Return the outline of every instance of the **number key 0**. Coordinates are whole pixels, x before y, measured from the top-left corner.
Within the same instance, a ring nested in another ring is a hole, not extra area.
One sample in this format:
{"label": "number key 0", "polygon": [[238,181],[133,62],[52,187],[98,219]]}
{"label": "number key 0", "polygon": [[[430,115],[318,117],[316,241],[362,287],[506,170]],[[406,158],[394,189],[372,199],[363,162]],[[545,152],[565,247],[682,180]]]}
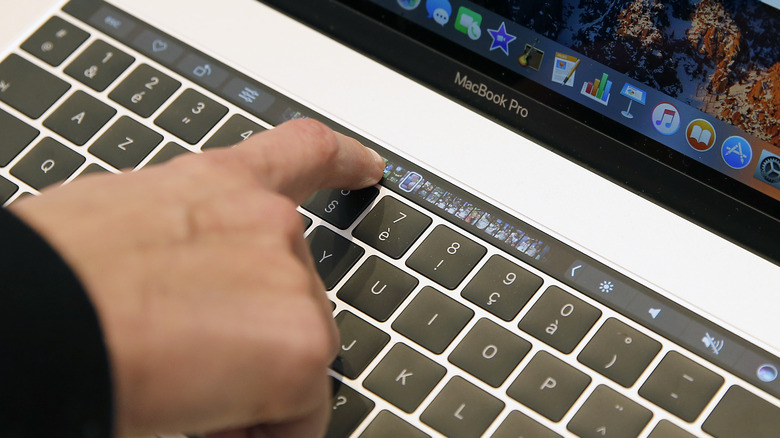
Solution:
{"label": "number key 0", "polygon": [[486,253],[486,248],[443,225],[438,225],[408,259],[407,265],[411,268],[450,290],[455,289]]}

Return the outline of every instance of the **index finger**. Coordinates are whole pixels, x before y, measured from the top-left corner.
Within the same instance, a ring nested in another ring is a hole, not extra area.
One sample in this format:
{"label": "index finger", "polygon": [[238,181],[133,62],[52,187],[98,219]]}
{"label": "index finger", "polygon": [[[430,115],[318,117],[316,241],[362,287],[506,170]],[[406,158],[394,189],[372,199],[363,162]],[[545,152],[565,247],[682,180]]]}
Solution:
{"label": "index finger", "polygon": [[301,119],[285,123],[273,129],[251,137],[235,147],[243,152],[237,156],[246,162],[265,186],[289,197],[297,203],[301,203],[317,190],[329,188],[357,189],[373,185],[381,179],[385,164],[377,152],[365,147],[356,140],[333,131],[322,123],[309,119]]}

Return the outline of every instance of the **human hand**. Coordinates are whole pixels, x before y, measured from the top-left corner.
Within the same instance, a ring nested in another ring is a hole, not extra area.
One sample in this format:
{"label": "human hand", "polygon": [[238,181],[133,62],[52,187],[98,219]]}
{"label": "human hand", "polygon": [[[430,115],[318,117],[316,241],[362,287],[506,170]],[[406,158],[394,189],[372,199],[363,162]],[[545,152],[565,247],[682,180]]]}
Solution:
{"label": "human hand", "polygon": [[311,120],[298,120],[254,136],[234,148],[178,157],[170,162],[133,173],[89,176],[11,205],[10,209],[46,238],[71,266],[95,305],[108,347],[113,373],[117,436],[181,431],[204,432],[231,430],[220,436],[283,437],[310,437],[322,435],[328,423],[332,393],[327,368],[338,352],[338,334],[324,290],[303,237],[302,219],[294,207],[322,188],[358,189],[378,182],[384,165],[379,155]]}

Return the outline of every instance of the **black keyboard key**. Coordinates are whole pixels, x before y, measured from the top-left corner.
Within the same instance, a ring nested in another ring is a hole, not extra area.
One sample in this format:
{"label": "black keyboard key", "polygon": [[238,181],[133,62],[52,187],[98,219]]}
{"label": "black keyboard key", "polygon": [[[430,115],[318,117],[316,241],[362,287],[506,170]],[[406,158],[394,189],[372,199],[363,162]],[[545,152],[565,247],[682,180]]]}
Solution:
{"label": "black keyboard key", "polygon": [[155,124],[192,145],[197,143],[227,114],[227,108],[215,101],[189,88],[183,92],[174,102],[157,117]]}
{"label": "black keyboard key", "polygon": [[351,190],[330,189],[318,191],[302,204],[303,208],[331,224],[341,229],[347,229],[377,196],[379,191],[376,187],[369,187],[359,190]]}
{"label": "black keyboard key", "polygon": [[465,298],[507,322],[514,319],[522,308],[541,286],[543,281],[540,277],[498,255],[494,255],[487,262],[464,288],[461,294]]}
{"label": "black keyboard key", "polygon": [[603,325],[585,347],[578,357],[579,361],[594,370],[625,387],[631,387],[661,349],[661,344],[651,338],[615,319],[610,317]]}
{"label": "black keyboard key", "polygon": [[89,36],[89,34],[66,21],[55,16],[50,19],[21,45],[22,49],[51,65],[56,66],[60,64],[84,42]]}
{"label": "black keyboard key", "polygon": [[162,163],[167,161],[177,156],[191,151],[173,142],[169,142],[154,155],[145,165],[148,166]]}
{"label": "black keyboard key", "polygon": [[265,130],[265,128],[258,124],[239,114],[235,114],[221,127],[217,131],[212,137],[207,140],[201,148],[203,150],[214,148],[232,146],[245,140],[254,134]]}
{"label": "black keyboard key", "polygon": [[98,164],[91,163],[85,168],[81,172],[78,176],[79,178],[90,174],[100,174],[113,173]]}
{"label": "black keyboard key", "polygon": [[724,379],[713,372],[676,352],[672,351],[668,353],[639,390],[640,395],[684,420],[690,422],[696,419],[718,390],[723,385]]}
{"label": "black keyboard key", "polygon": [[364,382],[365,387],[399,408],[405,412],[410,413],[415,410],[447,372],[445,368],[403,344],[398,342],[366,378]]}
{"label": "black keyboard key", "polygon": [[391,197],[384,197],[369,213],[353,231],[353,236],[368,244],[374,248],[395,259],[400,258],[419,237],[432,222],[431,218],[398,200]]}
{"label": "black keyboard key", "polygon": [[392,324],[392,328],[402,334],[431,351],[438,354],[442,353],[457,335],[465,326],[474,314],[472,310],[430,287],[425,287],[414,298]]}
{"label": "black keyboard key", "polygon": [[702,429],[717,438],[739,438],[743,437],[760,438],[777,437],[780,430],[780,408],[736,385],[730,388],[703,424]]}
{"label": "black keyboard key", "polygon": [[327,290],[331,290],[363,255],[364,251],[363,249],[323,226],[319,226],[312,231],[306,238],[315,263],[316,268]]}
{"label": "black keyboard key", "polygon": [[341,438],[349,436],[354,430],[365,418],[370,413],[374,406],[374,402],[356,391],[342,382],[334,381],[334,386],[336,390],[333,399],[333,408],[329,426],[326,434],[326,438]]}
{"label": "black keyboard key", "polygon": [[39,131],[0,109],[0,133],[2,133],[0,140],[0,167],[4,167],[37,137]]}
{"label": "black keyboard key", "polygon": [[567,427],[571,431],[583,438],[597,438],[605,436],[629,437],[638,436],[652,417],[652,412],[621,394],[604,385],[599,385],[583,404]]}
{"label": "black keyboard key", "polygon": [[656,426],[647,438],[696,438],[694,435],[684,430],[667,420],[661,420]]}
{"label": "black keyboard key", "polygon": [[367,366],[390,340],[390,336],[347,311],[342,311],[335,318],[341,337],[341,347],[337,358],[333,366],[334,369],[350,379],[355,379],[364,371]]}
{"label": "black keyboard key", "polygon": [[536,354],[525,368],[507,390],[508,395],[519,402],[529,407],[538,413],[555,422],[560,421],[590,383],[591,378],[584,373],[556,358],[547,352],[542,351]]}
{"label": "black keyboard key", "polygon": [[88,148],[89,152],[118,169],[134,168],[162,141],[163,136],[155,132],[127,116],[123,116],[115,123]]}
{"label": "black keyboard key", "polygon": [[85,160],[83,156],[49,137],[42,140],[11,169],[11,174],[20,179],[37,190],[41,190],[48,186],[65,180],[78,169]]}
{"label": "black keyboard key", "polygon": [[371,256],[364,263],[349,279],[340,289],[337,294],[340,299],[379,321],[386,321],[390,316],[408,296],[418,284],[417,279],[376,256]]}
{"label": "black keyboard key", "polygon": [[390,412],[384,410],[380,412],[359,437],[360,438],[428,438],[431,437]]}
{"label": "black keyboard key", "polygon": [[518,411],[512,411],[502,423],[491,437],[492,438],[562,438],[559,434],[553,432],[540,424],[526,415]]}
{"label": "black keyboard key", "polygon": [[443,225],[438,225],[406,261],[408,266],[436,282],[449,289],[455,289],[486,253],[486,249],[481,245],[473,241]]}
{"label": "black keyboard key", "polygon": [[519,328],[560,351],[567,354],[572,351],[601,315],[601,311],[555,286],[550,286],[519,323]]}
{"label": "black keyboard key", "polygon": [[500,386],[531,349],[531,344],[527,341],[485,318],[479,320],[449,356],[449,361],[463,369],[491,386],[496,387]]}
{"label": "black keyboard key", "polygon": [[69,84],[17,55],[11,53],[0,65],[0,100],[8,104],[31,118],[38,118],[48,109],[70,88]]}
{"label": "black keyboard key", "polygon": [[450,438],[479,438],[504,408],[504,403],[460,377],[456,376],[451,379],[421,415],[421,421]]}
{"label": "black keyboard key", "polygon": [[145,64],[139,66],[109,94],[109,98],[144,118],[151,116],[181,85],[178,81]]}
{"label": "black keyboard key", "polygon": [[103,91],[121,74],[133,63],[134,58],[110,45],[101,40],[96,40],[69,65],[64,69],[65,73],[93,89],[97,91]]}
{"label": "black keyboard key", "polygon": [[624,437],[634,437],[639,435],[652,417],[651,411],[604,385],[598,385],[569,423],[567,428],[581,438]]}
{"label": "black keyboard key", "polygon": [[49,116],[44,122],[45,126],[79,146],[83,145],[114,116],[116,110],[82,91],[78,90],[72,95]]}
{"label": "black keyboard key", "polygon": [[307,216],[301,214],[302,222],[303,222],[304,230],[307,230],[313,223],[312,219]]}
{"label": "black keyboard key", "polygon": [[0,207],[4,204],[17,192],[18,186],[12,182],[1,176],[0,177]]}

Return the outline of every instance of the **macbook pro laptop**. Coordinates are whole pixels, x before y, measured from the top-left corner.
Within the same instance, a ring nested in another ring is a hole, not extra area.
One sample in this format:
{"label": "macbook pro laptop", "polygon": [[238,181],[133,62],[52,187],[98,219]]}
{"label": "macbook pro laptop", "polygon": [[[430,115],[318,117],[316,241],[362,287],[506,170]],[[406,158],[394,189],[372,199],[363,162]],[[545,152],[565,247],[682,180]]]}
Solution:
{"label": "macbook pro laptop", "polygon": [[780,267],[780,90],[780,6],[776,0],[262,0],[185,1],[181,0],[33,0],[21,3],[2,0],[0,6],[0,198],[4,205],[88,173],[134,171],[178,155],[228,146],[293,118],[314,117],[378,150],[388,161],[382,183],[360,191],[320,191],[300,207],[306,238],[332,304],[343,347],[330,372],[335,384],[329,437],[773,437],[780,436]]}

